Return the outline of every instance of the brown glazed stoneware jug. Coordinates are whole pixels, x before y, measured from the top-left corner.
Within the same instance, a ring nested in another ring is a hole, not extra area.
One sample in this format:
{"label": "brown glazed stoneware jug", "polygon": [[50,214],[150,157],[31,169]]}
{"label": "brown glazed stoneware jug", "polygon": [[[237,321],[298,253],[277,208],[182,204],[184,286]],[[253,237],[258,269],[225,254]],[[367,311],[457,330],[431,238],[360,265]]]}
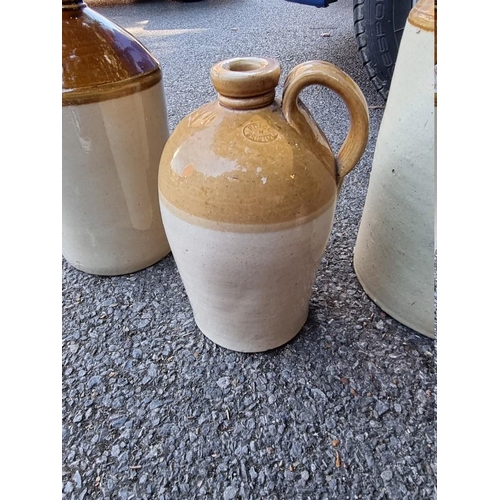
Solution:
{"label": "brown glazed stoneware jug", "polygon": [[162,150],[168,137],[167,118],[161,68],[156,59],[130,34],[90,8],[82,0],[62,0],[62,253],[66,260],[77,269],[99,275],[118,275],[137,271],[155,263],[167,255],[169,248],[162,223],[158,203],[158,166]]}
{"label": "brown glazed stoneware jug", "polygon": [[[344,177],[355,165],[365,149],[369,125],[367,105],[361,91],[352,79],[332,64],[320,61],[307,62],[294,67],[285,81],[282,104],[275,97],[275,89],[280,79],[280,65],[273,59],[248,57],[231,59],[216,64],[211,71],[212,82],[218,93],[218,99],[199,108],[181,121],[167,142],[161,159],[159,177],[160,206],[165,229],[199,329],[210,339],[228,349],[247,352],[265,351],[286,343],[298,333],[307,319],[311,292],[317,269],[331,232],[336,201]],[[335,157],[325,136],[299,99],[299,94],[304,87],[315,84],[326,85],[343,99],[350,113],[350,128],[339,155]]]}

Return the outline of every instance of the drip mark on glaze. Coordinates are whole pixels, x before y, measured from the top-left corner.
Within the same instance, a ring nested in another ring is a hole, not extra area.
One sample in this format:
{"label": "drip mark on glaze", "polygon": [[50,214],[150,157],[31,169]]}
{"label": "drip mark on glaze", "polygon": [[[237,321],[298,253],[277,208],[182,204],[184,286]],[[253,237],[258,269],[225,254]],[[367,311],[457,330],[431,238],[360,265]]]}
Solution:
{"label": "drip mark on glaze", "polygon": [[186,177],[190,177],[193,174],[194,170],[194,164],[192,163],[190,163],[184,168],[181,174],[181,177],[186,178]]}
{"label": "drip mark on glaze", "polygon": [[203,111],[199,112],[196,112],[189,116],[188,121],[188,126],[193,127],[199,127],[206,126],[213,122],[216,117],[216,113],[213,111]]}

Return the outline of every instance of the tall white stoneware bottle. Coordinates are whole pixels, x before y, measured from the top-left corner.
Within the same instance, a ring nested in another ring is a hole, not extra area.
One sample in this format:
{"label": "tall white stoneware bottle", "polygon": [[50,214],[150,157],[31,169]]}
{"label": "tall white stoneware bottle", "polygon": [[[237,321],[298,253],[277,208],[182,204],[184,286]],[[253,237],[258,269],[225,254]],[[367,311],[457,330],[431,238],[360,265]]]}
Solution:
{"label": "tall white stoneware bottle", "polygon": [[90,8],[81,0],[62,0],[62,253],[66,260],[77,269],[99,275],[118,275],[137,271],[155,263],[167,255],[169,248],[161,220],[158,202],[158,166],[162,150],[168,137],[167,119],[162,74],[159,63],[132,35]]}
{"label": "tall white stoneware bottle", "polygon": [[435,6],[433,0],[420,0],[410,12],[403,35],[387,102],[376,145],[367,196],[354,251],[354,267],[358,278],[365,291],[380,308],[403,324],[428,337],[434,337],[434,274],[436,181],[435,142]]}
{"label": "tall white stoneware bottle", "polygon": [[[167,142],[160,162],[159,185],[162,217],[175,260],[192,306],[196,323],[204,334],[219,345],[233,350],[250,352],[263,351],[283,345],[298,333],[307,319],[312,285],[332,228],[335,206],[343,179],[355,165],[365,149],[368,133],[368,111],[363,94],[351,78],[333,65],[322,61],[313,61],[300,64],[292,70],[285,81],[282,103],[274,97],[281,71],[278,62],[267,58],[246,57],[222,61],[212,68],[211,77],[219,99],[200,107],[181,121]],[[302,88],[315,84],[325,85],[340,95],[349,110],[351,121],[347,137],[337,157],[330,149],[327,139],[299,99]]]}

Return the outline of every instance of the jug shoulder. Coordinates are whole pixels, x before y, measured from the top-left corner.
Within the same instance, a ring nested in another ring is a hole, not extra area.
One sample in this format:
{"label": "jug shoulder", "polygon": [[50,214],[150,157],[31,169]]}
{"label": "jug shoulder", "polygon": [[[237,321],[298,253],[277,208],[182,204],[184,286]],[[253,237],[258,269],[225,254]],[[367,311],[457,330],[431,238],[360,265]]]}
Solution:
{"label": "jug shoulder", "polygon": [[[289,125],[282,113],[280,103],[276,101],[261,109],[240,111],[226,108],[217,102],[206,104],[183,119],[172,133],[164,149],[160,164],[159,185],[160,194],[167,203],[184,213],[213,221],[235,224],[267,224],[284,223],[317,215],[330,206],[336,198],[338,188],[335,172],[335,161],[333,153],[328,146],[301,136]],[[311,138],[319,133],[314,123],[311,127]]]}

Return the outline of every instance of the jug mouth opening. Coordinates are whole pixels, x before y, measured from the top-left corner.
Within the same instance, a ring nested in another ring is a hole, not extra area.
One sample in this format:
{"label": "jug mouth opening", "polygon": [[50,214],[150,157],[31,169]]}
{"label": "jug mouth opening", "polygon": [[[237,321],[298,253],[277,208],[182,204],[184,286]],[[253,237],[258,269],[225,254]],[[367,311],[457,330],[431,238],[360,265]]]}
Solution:
{"label": "jug mouth opening", "polygon": [[276,60],[267,58],[247,57],[240,57],[226,60],[218,63],[212,67],[211,74],[212,83],[219,95],[219,101],[223,106],[235,109],[253,109],[271,104],[274,100],[276,87],[280,77],[280,65]]}
{"label": "jug mouth opening", "polygon": [[265,59],[249,58],[243,58],[241,59],[236,59],[230,60],[223,64],[224,69],[231,71],[238,72],[247,72],[259,70],[267,66],[267,62]]}

